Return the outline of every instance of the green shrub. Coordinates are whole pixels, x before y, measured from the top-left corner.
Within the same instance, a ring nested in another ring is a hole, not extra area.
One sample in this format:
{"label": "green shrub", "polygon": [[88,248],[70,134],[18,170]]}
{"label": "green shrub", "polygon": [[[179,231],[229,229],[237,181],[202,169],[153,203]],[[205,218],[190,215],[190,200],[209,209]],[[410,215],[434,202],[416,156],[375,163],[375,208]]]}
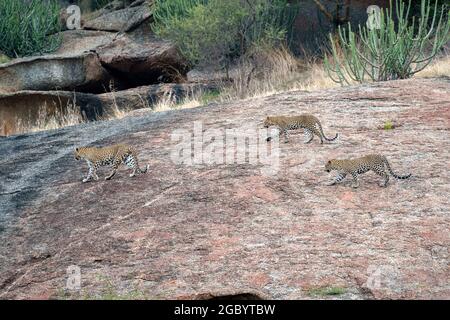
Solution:
{"label": "green shrub", "polygon": [[318,296],[322,297],[327,296],[331,296],[342,295],[346,293],[346,289],[341,287],[320,287],[316,288],[312,288],[306,291],[309,296]]}
{"label": "green shrub", "polygon": [[20,1],[14,0],[0,0],[0,51],[10,57],[16,57],[27,56],[46,53],[54,51],[60,46],[61,40],[60,36],[55,34],[61,30],[59,18],[60,7],[57,0],[49,0],[45,1],[39,0]]}
{"label": "green shrub", "polygon": [[339,28],[337,37],[330,34],[330,39],[334,64],[326,57],[324,63],[329,76],[335,81],[342,84],[348,84],[353,81],[362,83],[368,81],[382,81],[408,78],[425,68],[442,48],[450,38],[450,15],[444,9],[438,9],[437,2],[433,4],[428,0],[421,1],[419,18],[411,18],[410,12],[411,8],[410,1],[406,6],[403,1],[397,0],[394,8],[391,1],[390,8],[381,11],[379,28],[370,28],[366,26],[359,26],[358,31],[354,32],[350,25],[346,28]]}
{"label": "green shrub", "polygon": [[392,121],[388,120],[384,123],[383,129],[386,130],[390,130],[394,129],[394,123],[393,125]]}
{"label": "green shrub", "polygon": [[3,55],[0,51],[0,64],[3,64],[9,62],[10,59],[5,55]]}
{"label": "green shrub", "polygon": [[221,67],[227,68],[232,60],[245,54],[252,48],[256,46],[274,46],[284,41],[293,24],[294,14],[285,0],[155,0],[153,12],[154,17],[153,30],[159,36],[173,41],[178,47],[183,56],[193,65],[215,63]]}

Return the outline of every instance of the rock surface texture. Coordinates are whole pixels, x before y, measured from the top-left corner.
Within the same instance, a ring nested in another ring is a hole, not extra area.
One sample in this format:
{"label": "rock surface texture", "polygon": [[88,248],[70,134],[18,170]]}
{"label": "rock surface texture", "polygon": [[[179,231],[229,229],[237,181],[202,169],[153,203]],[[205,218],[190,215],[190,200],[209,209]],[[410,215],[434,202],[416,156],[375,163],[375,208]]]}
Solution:
{"label": "rock surface texture", "polygon": [[[212,104],[201,108],[156,114],[144,113],[114,121],[93,123],[46,132],[0,139],[0,161],[0,298],[57,298],[102,297],[107,292],[126,297],[138,292],[147,298],[204,298],[227,295],[253,295],[269,299],[330,298],[380,299],[385,298],[450,298],[450,279],[449,262],[450,228],[449,205],[450,78],[397,81],[313,92],[295,91],[220,105]],[[263,175],[259,164],[184,165],[171,160],[177,142],[170,139],[175,129],[194,130],[194,122],[201,123],[203,130],[217,129],[219,134],[226,130],[260,124],[265,116],[273,114],[296,114],[311,112],[319,117],[328,137],[339,131],[341,137],[337,142],[320,145],[316,137],[309,145],[303,144],[303,135],[292,135],[289,144],[279,143],[279,170],[272,175]],[[81,179],[87,172],[85,163],[75,161],[72,152],[74,147],[82,145],[104,146],[112,143],[130,143],[138,149],[142,165],[150,164],[149,174],[130,178],[123,167],[111,181],[103,181],[106,171],[100,171],[100,181],[82,184]],[[388,188],[379,187],[380,178],[371,173],[361,176],[359,189],[352,189],[350,179],[337,186],[326,186],[332,177],[323,170],[326,159],[338,157],[355,157],[367,153],[384,153],[398,173],[412,172],[412,179],[400,181],[392,178]],[[77,265],[81,271],[81,290],[65,290],[68,279],[67,267]],[[388,119],[396,126],[391,130],[381,129]]]}

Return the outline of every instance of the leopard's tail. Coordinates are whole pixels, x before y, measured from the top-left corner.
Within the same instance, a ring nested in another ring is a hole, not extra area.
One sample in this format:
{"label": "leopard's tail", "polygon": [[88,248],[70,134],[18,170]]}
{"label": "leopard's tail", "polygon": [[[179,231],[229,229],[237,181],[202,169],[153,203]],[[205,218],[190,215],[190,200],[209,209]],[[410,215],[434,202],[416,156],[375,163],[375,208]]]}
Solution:
{"label": "leopard's tail", "polygon": [[409,179],[407,178],[411,177],[411,173],[404,175],[397,175],[392,169],[386,157],[384,157],[384,162],[388,170],[392,176],[398,179]]}
{"label": "leopard's tail", "polygon": [[330,142],[335,140],[339,137],[339,133],[336,133],[335,137],[334,138],[330,138],[326,137],[323,131],[323,129],[320,123],[321,122],[317,122],[317,125],[319,129],[322,136],[325,140]]}
{"label": "leopard's tail", "polygon": [[[129,150],[129,155],[130,153],[131,157],[128,157],[127,161],[132,162],[130,163],[132,164],[130,165],[135,167],[137,172],[140,173],[145,173],[148,171],[149,167],[148,163],[143,170],[141,167],[140,167],[138,159],[136,150],[135,149],[131,147]],[[128,162],[127,163],[128,166]]]}

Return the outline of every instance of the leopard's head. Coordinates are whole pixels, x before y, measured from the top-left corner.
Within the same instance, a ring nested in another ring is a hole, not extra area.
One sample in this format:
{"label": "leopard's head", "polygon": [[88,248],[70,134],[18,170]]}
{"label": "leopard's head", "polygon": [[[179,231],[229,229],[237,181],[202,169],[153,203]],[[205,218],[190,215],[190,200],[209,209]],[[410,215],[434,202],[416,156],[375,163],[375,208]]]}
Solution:
{"label": "leopard's head", "polygon": [[80,160],[84,158],[85,152],[85,148],[81,147],[79,147],[75,148],[75,150],[74,155],[76,160]]}
{"label": "leopard's head", "polygon": [[331,172],[331,171],[336,169],[336,160],[334,159],[332,159],[328,161],[327,162],[325,166],[325,171],[327,172]]}
{"label": "leopard's head", "polygon": [[263,124],[264,128],[269,128],[271,126],[275,125],[274,117],[267,116]]}

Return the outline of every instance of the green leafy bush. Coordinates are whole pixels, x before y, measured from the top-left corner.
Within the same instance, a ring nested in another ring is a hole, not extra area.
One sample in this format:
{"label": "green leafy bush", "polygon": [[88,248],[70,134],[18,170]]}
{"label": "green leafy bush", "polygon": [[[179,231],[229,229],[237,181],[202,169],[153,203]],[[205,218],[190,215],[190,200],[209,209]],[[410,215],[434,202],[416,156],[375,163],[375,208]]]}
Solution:
{"label": "green leafy bush", "polygon": [[411,3],[406,4],[402,1],[397,0],[395,7],[391,4],[389,9],[381,11],[379,27],[360,26],[357,32],[353,31],[350,25],[346,28],[339,28],[337,36],[330,35],[334,64],[327,57],[324,62],[325,67],[331,79],[342,84],[347,84],[353,81],[362,83],[368,81],[382,81],[408,78],[425,68],[442,48],[450,39],[450,16],[445,8],[439,9],[437,2],[432,3],[428,0],[421,0],[419,18],[412,18],[410,13]]}
{"label": "green leafy bush", "polygon": [[152,26],[155,33],[159,36],[173,41],[178,47],[183,56],[193,65],[208,63],[216,63],[221,67],[227,67],[232,60],[245,54],[252,48],[256,46],[274,46],[284,41],[292,26],[294,18],[293,10],[291,10],[286,0],[156,0],[154,4],[154,22]]}
{"label": "green leafy bush", "polygon": [[0,51],[10,57],[16,57],[27,56],[46,53],[54,51],[60,46],[61,38],[56,33],[60,31],[61,27],[59,19],[60,6],[56,0],[49,0],[45,1],[39,0],[20,1],[14,0],[0,0]]}

